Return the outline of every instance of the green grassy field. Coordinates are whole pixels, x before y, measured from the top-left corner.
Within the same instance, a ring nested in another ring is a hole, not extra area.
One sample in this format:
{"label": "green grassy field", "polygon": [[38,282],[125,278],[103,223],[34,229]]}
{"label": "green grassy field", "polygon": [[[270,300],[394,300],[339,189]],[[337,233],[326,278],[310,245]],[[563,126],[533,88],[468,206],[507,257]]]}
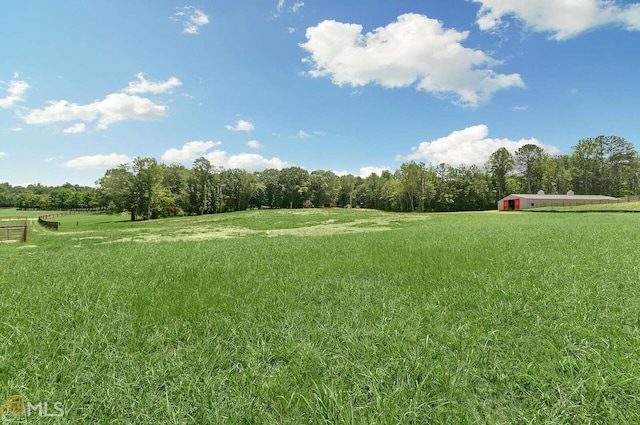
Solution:
{"label": "green grassy field", "polygon": [[33,219],[37,219],[39,215],[55,213],[60,211],[35,211],[37,210],[27,211],[18,210],[15,208],[0,208],[0,218],[10,216],[14,217],[18,216],[23,217],[27,217]]}
{"label": "green grassy field", "polygon": [[29,417],[29,423],[148,424],[391,424],[640,423],[640,214],[554,214],[486,213],[417,215],[351,210],[270,210],[130,223],[125,216],[92,215],[64,217],[59,232],[32,226],[28,243],[0,245],[0,304],[2,332],[0,347],[0,398],[19,393],[32,402],[63,402],[65,415],[62,419]]}

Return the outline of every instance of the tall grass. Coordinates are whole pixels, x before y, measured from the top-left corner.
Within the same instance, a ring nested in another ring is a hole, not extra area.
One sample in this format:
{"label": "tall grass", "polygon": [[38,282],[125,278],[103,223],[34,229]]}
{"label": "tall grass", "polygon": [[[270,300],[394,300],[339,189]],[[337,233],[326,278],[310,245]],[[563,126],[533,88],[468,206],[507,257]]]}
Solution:
{"label": "tall grass", "polygon": [[[61,423],[337,424],[514,423],[637,423],[640,419],[640,325],[638,279],[640,271],[640,218],[635,215],[460,214],[408,215],[363,211],[322,210],[309,212],[261,211],[137,223],[105,222],[103,216],[69,217],[58,233],[34,227],[29,245],[0,247],[0,306],[3,334],[0,352],[0,397],[21,393],[32,401],[63,401],[66,415]],[[30,423],[51,423],[52,418],[29,418]]]}

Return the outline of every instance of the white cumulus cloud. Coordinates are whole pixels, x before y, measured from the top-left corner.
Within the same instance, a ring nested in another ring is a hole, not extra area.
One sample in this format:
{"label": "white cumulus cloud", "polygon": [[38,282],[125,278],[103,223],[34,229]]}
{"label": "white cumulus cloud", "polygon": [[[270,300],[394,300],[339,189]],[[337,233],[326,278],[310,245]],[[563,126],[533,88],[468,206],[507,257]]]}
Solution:
{"label": "white cumulus cloud", "polygon": [[83,105],[65,100],[49,101],[45,108],[28,110],[22,117],[26,123],[36,125],[72,121],[82,121],[86,123],[97,121],[96,129],[105,129],[114,123],[130,119],[144,121],[153,121],[166,116],[167,106],[158,104],[147,98],[132,94],[146,92],[159,93],[179,85],[179,80],[171,78],[165,82],[149,82],[139,73],[138,81],[130,83],[128,87],[122,92],[108,94],[104,99]]}
{"label": "white cumulus cloud", "polygon": [[136,75],[138,81],[129,82],[128,87],[123,90],[123,91],[129,94],[151,93],[156,94],[167,92],[170,92],[173,88],[181,86],[182,82],[177,78],[172,76],[167,81],[150,81],[146,79],[144,74],[141,72]]}
{"label": "white cumulus cloud", "polygon": [[350,172],[346,170],[338,171],[332,170],[331,172],[335,174],[337,176],[342,177],[340,176],[345,176],[350,174]]}
{"label": "white cumulus cloud", "polygon": [[63,133],[68,134],[82,133],[86,131],[86,127],[84,123],[77,123],[63,130]]}
{"label": "white cumulus cloud", "polygon": [[260,149],[262,146],[260,142],[256,140],[252,140],[247,142],[247,146],[253,149]]}
{"label": "white cumulus cloud", "polygon": [[209,17],[200,9],[193,6],[187,6],[179,8],[179,10],[172,16],[169,19],[183,23],[183,29],[182,33],[195,35],[199,33],[201,27],[209,23]]}
{"label": "white cumulus cloud", "polygon": [[556,146],[545,145],[535,138],[516,140],[488,138],[489,130],[486,125],[477,125],[453,132],[449,135],[430,142],[421,142],[418,147],[413,147],[411,154],[404,156],[397,155],[396,160],[410,160],[425,161],[434,164],[446,163],[453,166],[466,165],[481,165],[486,163],[492,153],[502,147],[513,153],[525,144],[534,144],[544,149],[551,154],[559,154],[559,150]]}
{"label": "white cumulus cloud", "polygon": [[6,153],[5,152],[1,152],[0,150],[0,158],[4,157],[5,155],[6,157]]}
{"label": "white cumulus cloud", "polygon": [[106,129],[110,124],[129,119],[134,119],[144,121],[151,121],[159,119],[165,116],[167,108],[165,105],[159,105],[146,98],[128,95],[123,93],[109,94],[105,99],[96,104],[96,110],[99,116],[98,129]]}
{"label": "white cumulus cloud", "polygon": [[251,172],[256,171],[260,171],[266,169],[281,169],[290,166],[287,162],[275,157],[269,159],[258,154],[242,153],[235,155],[230,155],[224,151],[214,151],[204,156],[215,166],[218,167],[223,167],[228,169],[235,168],[240,168]]}
{"label": "white cumulus cloud", "polygon": [[243,120],[239,120],[235,126],[230,125],[226,125],[226,129],[232,131],[251,131],[255,129],[254,125],[251,122]]}
{"label": "white cumulus cloud", "polygon": [[359,171],[359,176],[363,178],[369,177],[372,174],[376,174],[380,176],[382,175],[382,172],[391,170],[390,169],[390,167],[386,166],[364,166],[366,167],[361,167]]}
{"label": "white cumulus cloud", "polygon": [[625,4],[621,1],[615,0],[472,0],[483,5],[477,15],[477,23],[481,30],[495,31],[504,25],[503,18],[512,16],[520,20],[529,28],[537,32],[550,33],[551,38],[559,41],[568,39],[595,28],[605,26],[617,26],[629,31],[640,31],[640,3]]}
{"label": "white cumulus cloud", "polygon": [[207,141],[194,141],[186,143],[181,149],[172,148],[165,151],[160,159],[170,162],[185,162],[193,160],[201,156],[211,148],[222,144],[221,142]]}
{"label": "white cumulus cloud", "polygon": [[78,169],[105,169],[117,167],[118,165],[128,163],[132,161],[128,156],[113,153],[108,155],[98,155],[78,157],[68,161],[64,165],[64,167]]}
{"label": "white cumulus cloud", "polygon": [[346,85],[357,87],[372,83],[388,88],[406,87],[416,84],[417,89],[426,91],[439,97],[452,98],[453,102],[464,107],[475,107],[491,98],[495,92],[513,87],[526,87],[519,74],[498,74],[491,68],[501,63],[482,51],[464,47],[461,43],[468,37],[468,32],[460,32],[454,29],[445,29],[440,21],[418,14],[405,14],[398,17],[397,21],[363,35],[363,25],[337,22],[330,19],[306,30],[307,42],[299,45],[311,55],[303,60],[313,68],[308,74],[313,77],[330,77],[334,84],[341,86]]}
{"label": "white cumulus cloud", "polygon": [[14,79],[9,82],[9,86],[7,90],[7,94],[4,98],[0,98],[0,109],[8,109],[13,107],[16,103],[24,101],[24,95],[26,91],[30,88],[29,84],[24,81],[17,80],[16,78],[19,78],[19,74],[13,73]]}

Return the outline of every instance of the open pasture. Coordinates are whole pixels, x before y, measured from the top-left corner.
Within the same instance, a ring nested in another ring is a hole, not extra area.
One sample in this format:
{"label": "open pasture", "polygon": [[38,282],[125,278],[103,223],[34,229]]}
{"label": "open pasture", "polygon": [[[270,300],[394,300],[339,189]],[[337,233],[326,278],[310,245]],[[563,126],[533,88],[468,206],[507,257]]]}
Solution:
{"label": "open pasture", "polygon": [[53,211],[31,210],[19,210],[15,208],[0,208],[0,220],[4,217],[17,217],[15,216],[27,217],[31,219],[37,219],[39,215],[55,213],[59,211]]}
{"label": "open pasture", "polygon": [[[64,402],[65,416],[60,423],[210,424],[391,424],[636,423],[640,422],[640,249],[640,214],[402,214],[360,210],[269,210],[130,223],[125,216],[92,215],[64,217],[58,232],[31,225],[29,243],[0,246],[0,307],[3,333],[0,348],[0,386],[6,394],[21,394],[34,401]],[[51,418],[29,418],[29,423],[53,423]]]}

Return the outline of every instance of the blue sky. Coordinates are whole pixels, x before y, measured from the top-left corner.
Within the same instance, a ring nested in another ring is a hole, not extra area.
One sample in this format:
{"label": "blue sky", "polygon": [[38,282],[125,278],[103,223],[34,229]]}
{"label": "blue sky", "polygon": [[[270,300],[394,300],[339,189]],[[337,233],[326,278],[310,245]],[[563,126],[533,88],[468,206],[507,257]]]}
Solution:
{"label": "blue sky", "polygon": [[406,160],[453,164],[483,164],[491,153],[502,145],[513,151],[524,143],[536,143],[553,153],[568,153],[578,140],[603,134],[621,136],[638,146],[640,139],[638,70],[640,66],[640,3],[632,1],[576,0],[370,0],[366,2],[351,0],[121,1],[40,1],[4,0],[0,8],[0,180],[15,184],[68,182],[91,185],[108,169],[137,156],[190,165],[195,157],[206,156],[216,165],[256,170],[297,166],[365,176],[383,169],[393,170]]}

